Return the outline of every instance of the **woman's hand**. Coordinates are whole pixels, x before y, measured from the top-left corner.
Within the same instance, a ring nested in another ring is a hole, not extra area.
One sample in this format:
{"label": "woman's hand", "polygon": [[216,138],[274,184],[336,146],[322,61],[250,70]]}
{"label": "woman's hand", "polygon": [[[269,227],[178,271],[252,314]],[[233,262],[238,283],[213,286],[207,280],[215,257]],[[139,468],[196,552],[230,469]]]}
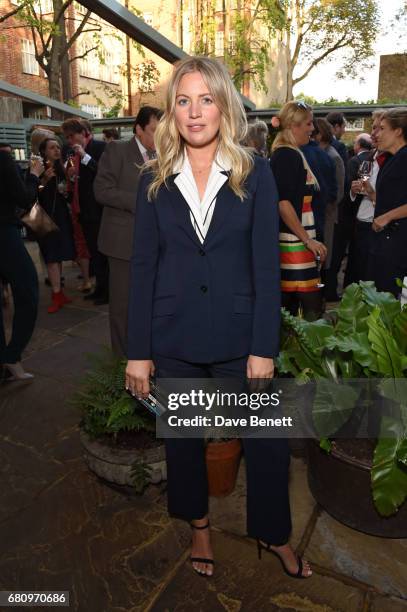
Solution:
{"label": "woman's hand", "polygon": [[40,159],[35,159],[37,158],[30,160],[30,173],[38,177],[43,173],[44,169],[44,165],[42,160]]}
{"label": "woman's hand", "polygon": [[385,228],[392,220],[389,214],[389,212],[388,212],[379,216],[374,219],[372,224],[372,228],[375,232],[379,232],[385,229]]}
{"label": "woman's hand", "polygon": [[327,254],[327,249],[324,244],[314,239],[309,239],[303,243],[305,244],[305,247],[313,253],[315,257],[319,256],[321,261],[321,263],[325,261]]}
{"label": "woman's hand", "polygon": [[247,363],[247,367],[246,374],[249,381],[252,379],[258,379],[253,381],[252,390],[256,390],[253,387],[256,387],[257,391],[266,386],[263,381],[273,378],[274,372],[274,360],[271,358],[267,358],[251,355],[249,355]]}
{"label": "woman's hand", "polygon": [[51,167],[47,168],[43,174],[41,180],[42,184],[45,185],[53,178],[57,175],[56,174],[54,169],[51,165]]}
{"label": "woman's hand", "polygon": [[125,388],[130,391],[132,395],[141,398],[147,398],[150,391],[150,384],[149,382],[150,376],[153,376],[155,368],[152,360],[129,360],[127,364],[125,376]]}
{"label": "woman's hand", "polygon": [[362,190],[367,197],[374,203],[375,203],[376,197],[376,193],[369,180],[364,180],[366,181],[362,181],[362,186],[363,184]]}

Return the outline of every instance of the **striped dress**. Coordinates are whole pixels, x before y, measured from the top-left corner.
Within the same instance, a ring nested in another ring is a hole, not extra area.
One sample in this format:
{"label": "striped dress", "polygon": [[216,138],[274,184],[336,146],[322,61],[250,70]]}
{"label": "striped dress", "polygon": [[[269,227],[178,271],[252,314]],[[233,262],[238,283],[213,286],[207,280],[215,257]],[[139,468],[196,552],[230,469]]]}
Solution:
{"label": "striped dress", "polygon": [[[316,238],[316,233],[312,203],[313,186],[312,177],[308,176],[301,157],[294,149],[282,148],[274,152],[271,163],[278,187],[280,200],[287,200],[291,202],[302,224],[310,238]],[[312,292],[319,291],[320,278],[314,254],[305,247],[304,243],[281,221],[279,238],[280,246],[281,278],[281,291],[286,292]]]}

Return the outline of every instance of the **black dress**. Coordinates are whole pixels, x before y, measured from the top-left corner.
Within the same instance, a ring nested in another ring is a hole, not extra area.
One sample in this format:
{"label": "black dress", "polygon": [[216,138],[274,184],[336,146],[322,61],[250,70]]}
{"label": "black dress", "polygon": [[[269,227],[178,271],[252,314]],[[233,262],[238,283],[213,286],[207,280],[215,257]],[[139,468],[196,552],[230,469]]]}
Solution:
{"label": "black dress", "polygon": [[76,260],[76,255],[73,237],[73,231],[71,217],[66,197],[61,192],[65,178],[62,170],[56,169],[57,176],[52,178],[41,191],[39,197],[39,201],[41,205],[47,213],[53,220],[59,228],[59,231],[49,234],[38,240],[41,253],[45,263],[59,263],[65,261]]}

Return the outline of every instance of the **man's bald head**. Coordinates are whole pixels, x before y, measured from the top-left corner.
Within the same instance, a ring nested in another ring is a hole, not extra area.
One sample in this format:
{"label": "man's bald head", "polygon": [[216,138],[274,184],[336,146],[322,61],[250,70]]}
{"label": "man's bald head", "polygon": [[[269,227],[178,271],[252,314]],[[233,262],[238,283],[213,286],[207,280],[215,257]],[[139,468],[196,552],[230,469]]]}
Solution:
{"label": "man's bald head", "polygon": [[354,148],[355,154],[357,154],[363,151],[370,151],[372,148],[372,140],[370,135],[366,133],[361,133],[356,139],[354,144]]}

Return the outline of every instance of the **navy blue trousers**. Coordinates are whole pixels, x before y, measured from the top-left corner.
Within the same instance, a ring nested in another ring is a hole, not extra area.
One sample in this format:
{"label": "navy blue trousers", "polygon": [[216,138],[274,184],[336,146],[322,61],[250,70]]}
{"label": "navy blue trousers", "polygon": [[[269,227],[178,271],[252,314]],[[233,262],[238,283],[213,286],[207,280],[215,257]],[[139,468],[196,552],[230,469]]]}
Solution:
{"label": "navy blue trousers", "polygon": [[11,339],[7,345],[6,342],[2,312],[0,312],[0,363],[15,363],[21,360],[21,356],[33,333],[37,315],[38,299],[38,279],[34,264],[23,243],[19,226],[10,224],[0,224],[0,277],[11,285],[14,304],[14,314]]}
{"label": "navy blue trousers", "polygon": [[[291,520],[288,489],[288,481],[290,457],[288,439],[279,439],[243,438],[247,483],[247,532],[249,537],[257,538],[275,545],[282,545],[288,541],[291,530]],[[204,517],[208,512],[208,487],[204,440],[200,438],[166,438],[168,510],[170,515],[188,521]],[[196,364],[158,355],[153,358],[157,378],[238,378],[244,380],[246,376],[247,357],[221,363]]]}

